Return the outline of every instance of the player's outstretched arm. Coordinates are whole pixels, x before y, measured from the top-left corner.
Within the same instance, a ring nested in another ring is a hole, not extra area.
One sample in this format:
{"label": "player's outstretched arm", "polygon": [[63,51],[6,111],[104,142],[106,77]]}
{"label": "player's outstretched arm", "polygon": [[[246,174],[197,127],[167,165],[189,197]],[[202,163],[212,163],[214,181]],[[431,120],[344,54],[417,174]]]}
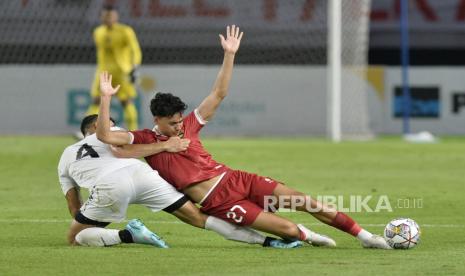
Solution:
{"label": "player's outstretched arm", "polygon": [[198,110],[202,118],[207,121],[212,118],[223,99],[227,96],[233,68],[235,55],[239,48],[243,33],[244,32],[240,32],[239,27],[232,25],[233,27],[227,26],[226,31],[226,39],[221,33],[220,38],[221,44],[224,50],[224,57],[222,66],[217,76],[211,92],[202,102],[199,106]]}
{"label": "player's outstretched arm", "polygon": [[110,112],[111,96],[117,93],[120,87],[120,85],[114,88],[113,88],[111,83],[112,79],[112,75],[105,71],[100,74],[100,82],[101,98],[100,105],[99,114],[97,122],[97,127],[96,134],[98,139],[103,142],[109,144],[118,145],[122,145],[129,144],[131,140],[131,137],[129,133],[125,131],[110,131]]}
{"label": "player's outstretched arm", "polygon": [[170,137],[170,139],[164,142],[161,142],[149,144],[140,144],[128,145],[117,147],[112,147],[111,149],[115,157],[122,158],[140,158],[148,156],[157,154],[164,151],[173,153],[178,152],[186,151],[190,143],[190,139],[182,139],[178,137]]}

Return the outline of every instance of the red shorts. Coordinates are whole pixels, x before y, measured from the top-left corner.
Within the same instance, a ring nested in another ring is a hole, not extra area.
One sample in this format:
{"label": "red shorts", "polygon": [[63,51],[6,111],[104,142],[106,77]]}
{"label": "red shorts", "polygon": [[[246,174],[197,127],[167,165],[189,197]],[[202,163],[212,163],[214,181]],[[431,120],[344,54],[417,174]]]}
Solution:
{"label": "red shorts", "polygon": [[278,183],[278,182],[270,178],[259,176],[255,174],[239,171],[231,171],[227,172],[220,182],[202,203],[201,211],[205,213],[219,218],[231,223],[247,226],[252,224],[260,213],[264,211],[265,203],[265,196],[271,196]]}

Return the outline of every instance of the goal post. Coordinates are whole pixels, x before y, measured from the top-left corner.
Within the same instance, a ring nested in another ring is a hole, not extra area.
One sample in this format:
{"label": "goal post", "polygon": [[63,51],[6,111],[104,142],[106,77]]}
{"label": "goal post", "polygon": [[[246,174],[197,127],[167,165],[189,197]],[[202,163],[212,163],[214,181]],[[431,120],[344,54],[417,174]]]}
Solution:
{"label": "goal post", "polygon": [[327,55],[328,59],[327,62],[328,70],[327,68],[328,108],[328,126],[329,135],[332,141],[337,142],[341,141],[341,0],[330,0],[328,7],[328,42]]}
{"label": "goal post", "polygon": [[328,25],[327,64],[327,104],[328,116],[327,122],[328,136],[333,142],[338,142],[344,139],[352,139],[363,140],[370,139],[373,135],[370,129],[365,78],[367,68],[369,21],[370,0],[353,0],[349,1],[337,0],[328,0]]}

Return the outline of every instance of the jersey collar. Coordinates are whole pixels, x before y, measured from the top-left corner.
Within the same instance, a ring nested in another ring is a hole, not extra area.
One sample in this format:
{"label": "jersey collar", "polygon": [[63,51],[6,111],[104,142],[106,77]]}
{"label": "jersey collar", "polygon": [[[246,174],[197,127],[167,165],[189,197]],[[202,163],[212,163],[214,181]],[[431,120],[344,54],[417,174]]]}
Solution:
{"label": "jersey collar", "polygon": [[168,140],[169,137],[165,135],[162,134],[159,130],[157,125],[155,125],[152,130],[154,132],[155,132],[156,135],[158,139],[163,140]]}
{"label": "jersey collar", "polygon": [[[164,135],[159,131],[158,126],[159,125],[155,125],[152,129],[152,130],[156,135],[156,136],[159,140],[164,141],[168,140],[169,138],[168,136]],[[184,131],[180,131],[182,132],[178,135],[180,138],[184,138]]]}

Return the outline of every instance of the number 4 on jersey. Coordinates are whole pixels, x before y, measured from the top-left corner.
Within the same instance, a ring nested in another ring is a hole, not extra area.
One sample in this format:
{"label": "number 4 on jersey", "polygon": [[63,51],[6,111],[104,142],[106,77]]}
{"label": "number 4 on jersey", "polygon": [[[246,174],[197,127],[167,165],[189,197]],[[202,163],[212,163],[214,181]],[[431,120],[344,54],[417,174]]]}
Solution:
{"label": "number 4 on jersey", "polygon": [[[85,157],[87,156],[91,156],[91,158],[98,158],[99,156],[97,152],[90,146],[86,143],[87,144],[83,144],[79,149],[76,156],[76,160],[80,160],[80,159]],[[83,155],[83,151],[85,150],[85,152]]]}

